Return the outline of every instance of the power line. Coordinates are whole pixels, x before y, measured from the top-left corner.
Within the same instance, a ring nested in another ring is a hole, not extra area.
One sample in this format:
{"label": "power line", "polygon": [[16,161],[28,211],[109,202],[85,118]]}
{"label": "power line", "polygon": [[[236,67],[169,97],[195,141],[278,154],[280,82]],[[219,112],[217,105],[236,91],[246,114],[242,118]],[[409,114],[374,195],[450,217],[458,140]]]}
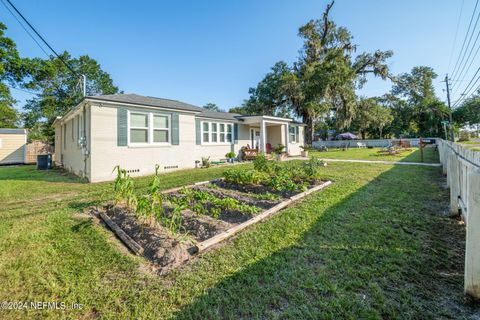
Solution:
{"label": "power line", "polygon": [[457,39],[459,28],[460,23],[463,11],[464,4],[464,0],[462,0],[459,16],[457,22],[455,34],[453,43],[450,55],[448,67],[447,69],[450,70],[452,60]]}
{"label": "power line", "polygon": [[76,77],[80,77],[80,75],[60,56],[49,44],[40,34],[32,25],[23,15],[13,4],[10,0],[6,0],[15,11],[25,22],[34,32],[42,41],[54,54]]}
{"label": "power line", "polygon": [[36,95],[39,93],[31,91],[23,89],[18,88],[13,86],[7,85],[6,86],[12,89],[27,93],[31,94],[32,95]]}
{"label": "power line", "polygon": [[[452,79],[457,69],[458,64],[462,56],[466,41],[470,32],[471,26],[476,13],[479,0],[476,0],[474,10],[470,19],[469,25],[462,44],[460,52],[454,67],[452,71],[451,75]],[[478,19],[477,17],[477,21],[478,23]],[[10,0],[6,0],[8,1]]]}
{"label": "power line", "polygon": [[[465,88],[465,89],[463,92],[454,104],[453,107],[455,107],[460,104],[462,100],[464,100],[466,96],[470,94],[472,87],[473,89],[480,79],[480,76],[475,80],[475,78],[480,72],[480,66],[476,71],[474,75]],[[478,86],[477,88],[474,92],[478,90],[479,88]]]}
{"label": "power line", "polygon": [[18,18],[8,6],[5,2],[6,1],[2,0],[1,1],[3,5],[10,13],[20,25],[23,29],[38,46],[45,54],[49,59],[50,57],[50,56],[37,40],[25,26]]}

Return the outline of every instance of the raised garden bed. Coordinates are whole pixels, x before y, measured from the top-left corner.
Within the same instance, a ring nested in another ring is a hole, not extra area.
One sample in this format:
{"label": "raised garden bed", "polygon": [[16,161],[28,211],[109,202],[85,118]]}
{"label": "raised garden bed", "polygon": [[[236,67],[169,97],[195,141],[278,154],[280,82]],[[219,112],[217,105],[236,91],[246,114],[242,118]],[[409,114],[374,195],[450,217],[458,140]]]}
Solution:
{"label": "raised garden bed", "polygon": [[204,182],[180,188],[176,188],[160,192],[158,189],[160,176],[156,175],[152,181],[150,195],[138,197],[133,195],[130,189],[133,185],[133,181],[119,169],[119,177],[114,185],[119,198],[115,204],[107,205],[95,212],[131,251],[150,260],[159,273],[163,273],[182,264],[192,257],[212,247],[249,226],[265,219],[309,194],[327,186],[332,182],[314,178],[287,183],[290,187],[286,190],[268,182],[265,177],[280,176],[279,168],[264,176],[264,180],[253,183],[234,183],[231,178],[234,174],[225,174],[227,178]]}

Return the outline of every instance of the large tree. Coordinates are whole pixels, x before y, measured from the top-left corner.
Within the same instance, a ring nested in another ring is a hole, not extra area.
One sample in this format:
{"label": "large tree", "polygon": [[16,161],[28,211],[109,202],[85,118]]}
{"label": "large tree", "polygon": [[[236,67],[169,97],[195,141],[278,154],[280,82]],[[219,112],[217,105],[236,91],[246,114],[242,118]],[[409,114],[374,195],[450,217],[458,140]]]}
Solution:
{"label": "large tree", "polygon": [[370,136],[377,136],[381,138],[383,137],[383,128],[392,122],[393,118],[389,109],[381,105],[378,98],[363,98],[363,97],[358,100],[356,109],[357,109],[351,125],[351,129],[359,131],[363,139],[365,139],[368,132]]}
{"label": "large tree", "polygon": [[17,126],[19,120],[18,113],[13,107],[16,102],[13,98],[10,91],[10,87],[18,87],[26,75],[27,73],[24,59],[21,58],[17,50],[15,42],[11,39],[5,36],[5,30],[8,28],[2,23],[0,23],[0,127],[7,128],[12,128]]}
{"label": "large tree", "polygon": [[62,60],[66,62],[75,73],[75,74],[58,58],[46,60],[38,58],[32,59],[28,61],[29,71],[31,75],[30,81],[25,84],[26,88],[39,92],[34,98],[28,100],[24,108],[26,112],[24,116],[25,126],[31,128],[39,128],[49,140],[53,140],[53,132],[51,125],[56,116],[60,116],[64,114],[78,103],[82,98],[82,93],[79,86],[80,80],[78,75],[82,74],[86,75],[87,80],[86,91],[87,96],[105,94],[115,94],[120,90],[114,84],[109,74],[101,69],[100,63],[86,55],[74,58],[66,51],[61,54]]}
{"label": "large tree", "polygon": [[397,114],[403,120],[404,126],[403,131],[408,132],[414,136],[442,136],[442,128],[441,121],[447,119],[449,112],[448,107],[436,97],[433,85],[433,80],[437,78],[437,75],[432,68],[424,66],[413,67],[410,73],[406,73],[399,75],[396,79],[391,91],[391,102],[393,108],[403,112],[403,114]]}
{"label": "large tree", "polygon": [[274,115],[282,115],[291,110],[307,124],[306,131],[306,142],[311,144],[317,120],[322,117],[332,109],[335,113],[338,129],[345,129],[350,125],[355,113],[357,100],[355,90],[361,87],[366,82],[368,73],[386,79],[389,75],[386,60],[393,55],[391,51],[377,51],[373,53],[362,53],[353,57],[357,47],[352,43],[353,37],[347,29],[336,25],[329,17],[330,10],[333,6],[333,2],[327,6],[322,19],[310,21],[299,29],[299,36],[305,41],[298,60],[291,68],[284,62],[277,63],[256,88],[250,89],[250,98],[244,106],[260,113]]}
{"label": "large tree", "polygon": [[459,126],[468,126],[475,127],[477,131],[477,136],[480,132],[480,93],[477,94],[463,101],[459,107],[454,110],[453,115],[454,122]]}

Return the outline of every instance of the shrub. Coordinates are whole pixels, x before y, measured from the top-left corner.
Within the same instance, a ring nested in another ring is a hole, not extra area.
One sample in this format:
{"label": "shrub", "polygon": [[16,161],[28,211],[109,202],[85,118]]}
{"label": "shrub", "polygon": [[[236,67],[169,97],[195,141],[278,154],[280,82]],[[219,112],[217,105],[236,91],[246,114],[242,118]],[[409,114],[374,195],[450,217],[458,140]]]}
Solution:
{"label": "shrub", "polygon": [[227,182],[236,183],[242,185],[249,185],[247,184],[255,185],[259,184],[264,176],[262,173],[256,170],[244,170],[234,169],[230,169],[226,171],[225,171],[224,175],[225,179]]}
{"label": "shrub", "polygon": [[232,159],[236,157],[236,154],[233,152],[227,152],[229,153],[225,154],[225,157],[229,159]]}

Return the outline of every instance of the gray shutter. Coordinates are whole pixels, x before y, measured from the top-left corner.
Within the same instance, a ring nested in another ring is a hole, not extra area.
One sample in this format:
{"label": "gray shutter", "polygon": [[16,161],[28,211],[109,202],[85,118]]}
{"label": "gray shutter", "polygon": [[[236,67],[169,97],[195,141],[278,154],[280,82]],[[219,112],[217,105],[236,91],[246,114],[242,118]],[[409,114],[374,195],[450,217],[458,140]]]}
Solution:
{"label": "gray shutter", "polygon": [[292,143],[293,139],[292,141],[292,135],[291,137],[290,131],[292,127],[293,126],[289,125],[287,126],[288,138],[289,143]]}
{"label": "gray shutter", "polygon": [[200,145],[201,143],[201,121],[198,119],[195,120],[196,137],[196,145]]}
{"label": "gray shutter", "polygon": [[128,143],[127,138],[127,132],[128,128],[127,119],[127,109],[123,108],[117,108],[117,146],[127,146]]}
{"label": "gray shutter", "polygon": [[235,123],[234,126],[233,130],[234,132],[233,131],[234,139],[234,144],[238,144],[238,124]]}
{"label": "gray shutter", "polygon": [[171,144],[174,145],[179,145],[179,114],[177,113],[172,113],[171,116],[171,136]]}

